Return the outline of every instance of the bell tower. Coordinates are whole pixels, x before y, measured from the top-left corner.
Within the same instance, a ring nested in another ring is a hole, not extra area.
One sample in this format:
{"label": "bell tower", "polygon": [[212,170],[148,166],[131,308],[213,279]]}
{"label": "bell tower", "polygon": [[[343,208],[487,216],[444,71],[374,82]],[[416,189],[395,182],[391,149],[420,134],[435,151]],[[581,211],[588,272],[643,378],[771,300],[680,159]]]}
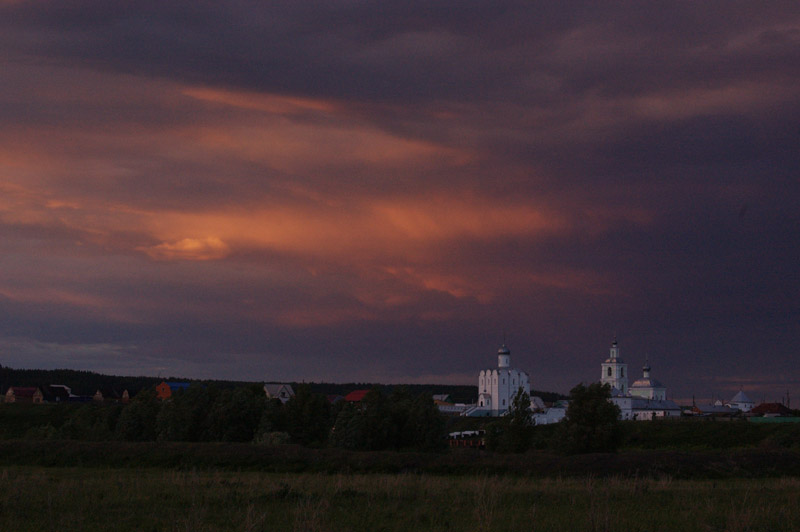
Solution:
{"label": "bell tower", "polygon": [[602,364],[601,384],[610,384],[612,390],[616,389],[618,394],[623,395],[628,395],[628,386],[627,365],[619,356],[619,349],[617,340],[615,336],[610,349],[609,356]]}

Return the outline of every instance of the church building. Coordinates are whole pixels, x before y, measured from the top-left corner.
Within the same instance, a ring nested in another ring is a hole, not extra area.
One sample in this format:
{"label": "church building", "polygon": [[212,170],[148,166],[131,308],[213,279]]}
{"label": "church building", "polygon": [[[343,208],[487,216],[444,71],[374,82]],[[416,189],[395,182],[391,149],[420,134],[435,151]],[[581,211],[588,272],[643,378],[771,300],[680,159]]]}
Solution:
{"label": "church building", "polygon": [[530,396],[530,384],[528,374],[511,367],[511,357],[509,349],[504,345],[498,351],[498,365],[496,369],[488,369],[480,372],[478,385],[479,395],[477,407],[477,411],[483,412],[483,415],[499,416],[508,410],[514,397],[520,388]]}
{"label": "church building", "polygon": [[666,398],[666,388],[657,380],[650,377],[650,373],[651,369],[648,361],[646,361],[643,370],[643,376],[641,379],[637,379],[630,388],[630,396],[641,397],[648,399],[665,400]]}
{"label": "church building", "polygon": [[627,420],[647,420],[658,418],[680,417],[681,413],[680,407],[673,401],[666,399],[666,388],[658,381],[650,377],[651,367],[647,361],[643,368],[643,377],[636,380],[630,388],[628,387],[627,366],[619,356],[619,347],[615,337],[611,347],[609,356],[601,365],[602,370],[601,383],[611,385],[611,397],[610,401],[620,409],[620,419]]}
{"label": "church building", "polygon": [[609,356],[602,364],[601,384],[609,384],[613,395],[628,395],[628,389],[627,365],[619,356],[619,349],[616,337],[611,346]]}

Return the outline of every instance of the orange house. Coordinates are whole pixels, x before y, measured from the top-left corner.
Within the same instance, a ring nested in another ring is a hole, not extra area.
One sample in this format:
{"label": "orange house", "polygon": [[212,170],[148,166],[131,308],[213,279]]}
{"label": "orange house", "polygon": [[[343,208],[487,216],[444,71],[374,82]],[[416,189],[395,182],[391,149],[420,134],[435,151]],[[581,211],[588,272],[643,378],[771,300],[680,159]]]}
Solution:
{"label": "orange house", "polygon": [[156,390],[157,398],[163,400],[169,399],[175,391],[183,389],[184,390],[189,387],[189,383],[183,382],[171,382],[163,381],[156,386]]}

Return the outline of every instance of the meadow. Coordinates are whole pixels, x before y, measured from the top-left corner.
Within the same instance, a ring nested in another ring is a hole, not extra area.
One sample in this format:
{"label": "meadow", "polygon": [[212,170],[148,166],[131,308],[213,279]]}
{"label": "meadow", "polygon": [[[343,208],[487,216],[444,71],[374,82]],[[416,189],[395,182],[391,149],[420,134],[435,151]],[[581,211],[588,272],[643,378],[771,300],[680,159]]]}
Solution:
{"label": "meadow", "polygon": [[538,478],[504,475],[363,474],[271,473],[212,470],[179,471],[156,468],[54,468],[15,466],[0,468],[0,530],[31,531],[49,530],[142,531],[260,531],[264,530],[325,531],[592,531],[785,531],[800,529],[800,478],[703,480],[678,480],[670,478]]}

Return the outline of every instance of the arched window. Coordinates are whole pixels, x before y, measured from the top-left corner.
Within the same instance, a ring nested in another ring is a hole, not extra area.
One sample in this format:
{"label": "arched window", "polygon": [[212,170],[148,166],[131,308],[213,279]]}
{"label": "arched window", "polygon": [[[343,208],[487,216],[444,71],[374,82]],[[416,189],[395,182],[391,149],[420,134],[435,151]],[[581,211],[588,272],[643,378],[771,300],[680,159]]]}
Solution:
{"label": "arched window", "polygon": [[612,376],[612,369],[613,368],[609,367],[607,369],[607,376]]}
{"label": "arched window", "polygon": [[623,377],[624,377],[624,368],[620,368],[620,376]]}

